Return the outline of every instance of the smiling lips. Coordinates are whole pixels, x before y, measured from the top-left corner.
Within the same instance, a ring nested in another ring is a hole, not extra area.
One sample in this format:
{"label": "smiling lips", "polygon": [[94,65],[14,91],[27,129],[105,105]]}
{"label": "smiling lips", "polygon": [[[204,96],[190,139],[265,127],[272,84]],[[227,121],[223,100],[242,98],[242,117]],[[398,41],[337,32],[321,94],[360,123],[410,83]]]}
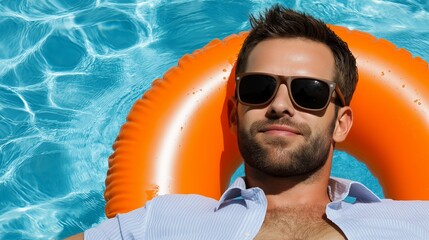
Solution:
{"label": "smiling lips", "polygon": [[261,129],[260,132],[272,135],[285,135],[290,136],[299,135],[303,135],[296,129],[288,126],[282,125],[270,125]]}

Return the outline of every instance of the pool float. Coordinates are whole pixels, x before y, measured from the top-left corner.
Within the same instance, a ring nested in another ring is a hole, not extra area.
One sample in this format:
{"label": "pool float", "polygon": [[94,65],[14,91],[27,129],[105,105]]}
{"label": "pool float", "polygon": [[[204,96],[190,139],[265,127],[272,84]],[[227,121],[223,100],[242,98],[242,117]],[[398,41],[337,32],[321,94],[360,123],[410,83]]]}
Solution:
{"label": "pool float", "polygon": [[[109,160],[109,168],[107,173],[105,194],[106,204],[105,212],[108,217],[113,217],[119,213],[124,213],[142,206],[156,195],[170,193],[196,193],[217,199],[227,186],[231,175],[241,163],[235,137],[229,130],[227,118],[226,101],[234,93],[233,77],[230,73],[246,33],[232,35],[223,40],[214,40],[202,49],[181,58],[176,66],[167,71],[162,79],[155,80],[152,86],[133,106],[113,146],[114,151]],[[379,179],[386,197],[396,199],[429,199],[429,69],[427,63],[419,58],[413,58],[409,52],[397,48],[388,41],[375,38],[369,34],[336,26],[331,26],[334,31],[349,44],[350,48],[357,58],[360,79],[351,105],[355,113],[354,125],[345,143],[337,145],[337,149],[344,150],[366,164],[372,173]]]}

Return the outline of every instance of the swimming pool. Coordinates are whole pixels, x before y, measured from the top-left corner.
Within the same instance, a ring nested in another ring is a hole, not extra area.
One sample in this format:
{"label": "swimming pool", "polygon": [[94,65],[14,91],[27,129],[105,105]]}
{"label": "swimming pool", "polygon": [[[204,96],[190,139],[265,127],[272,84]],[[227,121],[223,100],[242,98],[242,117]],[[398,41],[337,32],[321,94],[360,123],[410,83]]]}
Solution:
{"label": "swimming pool", "polygon": [[[82,0],[78,1],[12,1],[0,3],[0,47],[0,239],[35,239],[62,238],[88,228],[104,219],[104,182],[108,156],[112,153],[111,146],[131,106],[149,87],[152,80],[159,77],[183,55],[202,47],[212,39],[221,38],[248,29],[247,16],[277,2],[281,2],[286,6],[313,14],[332,24],[342,25],[372,33],[376,36],[388,39],[397,45],[429,61],[429,4],[425,1],[335,0],[303,1],[197,1],[182,1]],[[333,175],[346,177],[362,181],[381,196],[381,190],[376,181],[361,164],[343,153],[336,153],[334,161]]]}

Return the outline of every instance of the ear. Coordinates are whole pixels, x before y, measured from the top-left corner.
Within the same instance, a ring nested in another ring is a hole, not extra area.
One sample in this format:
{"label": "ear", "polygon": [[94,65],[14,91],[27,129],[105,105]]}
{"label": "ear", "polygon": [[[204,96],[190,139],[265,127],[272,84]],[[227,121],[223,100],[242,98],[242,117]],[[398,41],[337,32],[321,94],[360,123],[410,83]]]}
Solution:
{"label": "ear", "polygon": [[338,111],[335,128],[333,134],[333,138],[334,142],[341,142],[345,140],[352,126],[353,122],[353,113],[351,108],[347,106],[339,109]]}
{"label": "ear", "polygon": [[235,98],[236,97],[231,97],[228,101],[227,107],[228,111],[228,117],[230,130],[234,133],[236,133],[237,129],[237,102]]}

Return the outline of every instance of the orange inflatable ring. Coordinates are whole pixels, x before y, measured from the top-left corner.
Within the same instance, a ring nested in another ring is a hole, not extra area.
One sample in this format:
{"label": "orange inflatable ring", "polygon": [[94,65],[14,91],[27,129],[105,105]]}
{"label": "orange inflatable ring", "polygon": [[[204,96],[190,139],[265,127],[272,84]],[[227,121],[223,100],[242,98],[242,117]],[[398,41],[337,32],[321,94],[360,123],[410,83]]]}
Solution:
{"label": "orange inflatable ring", "polygon": [[[107,202],[105,211],[108,217],[113,217],[119,213],[124,213],[144,205],[146,201],[159,194],[174,193],[196,193],[217,199],[228,185],[230,177],[241,162],[235,139],[228,127],[226,107],[226,101],[233,93],[233,81],[227,81],[246,33],[230,36],[223,40],[214,40],[201,50],[197,50],[191,55],[185,55],[175,67],[166,72],[162,79],[155,80],[152,87],[134,105],[113,146],[114,152],[109,159],[109,168],[106,180],[105,198]],[[405,50],[397,48],[387,41],[375,38],[367,33],[352,31],[342,27],[332,26],[333,30],[348,43],[358,62],[360,80],[352,102],[355,115],[354,125],[347,141],[336,147],[349,153],[364,162],[381,183],[386,197],[396,199],[429,199],[429,69],[427,63],[419,58],[412,58],[411,54]]]}

